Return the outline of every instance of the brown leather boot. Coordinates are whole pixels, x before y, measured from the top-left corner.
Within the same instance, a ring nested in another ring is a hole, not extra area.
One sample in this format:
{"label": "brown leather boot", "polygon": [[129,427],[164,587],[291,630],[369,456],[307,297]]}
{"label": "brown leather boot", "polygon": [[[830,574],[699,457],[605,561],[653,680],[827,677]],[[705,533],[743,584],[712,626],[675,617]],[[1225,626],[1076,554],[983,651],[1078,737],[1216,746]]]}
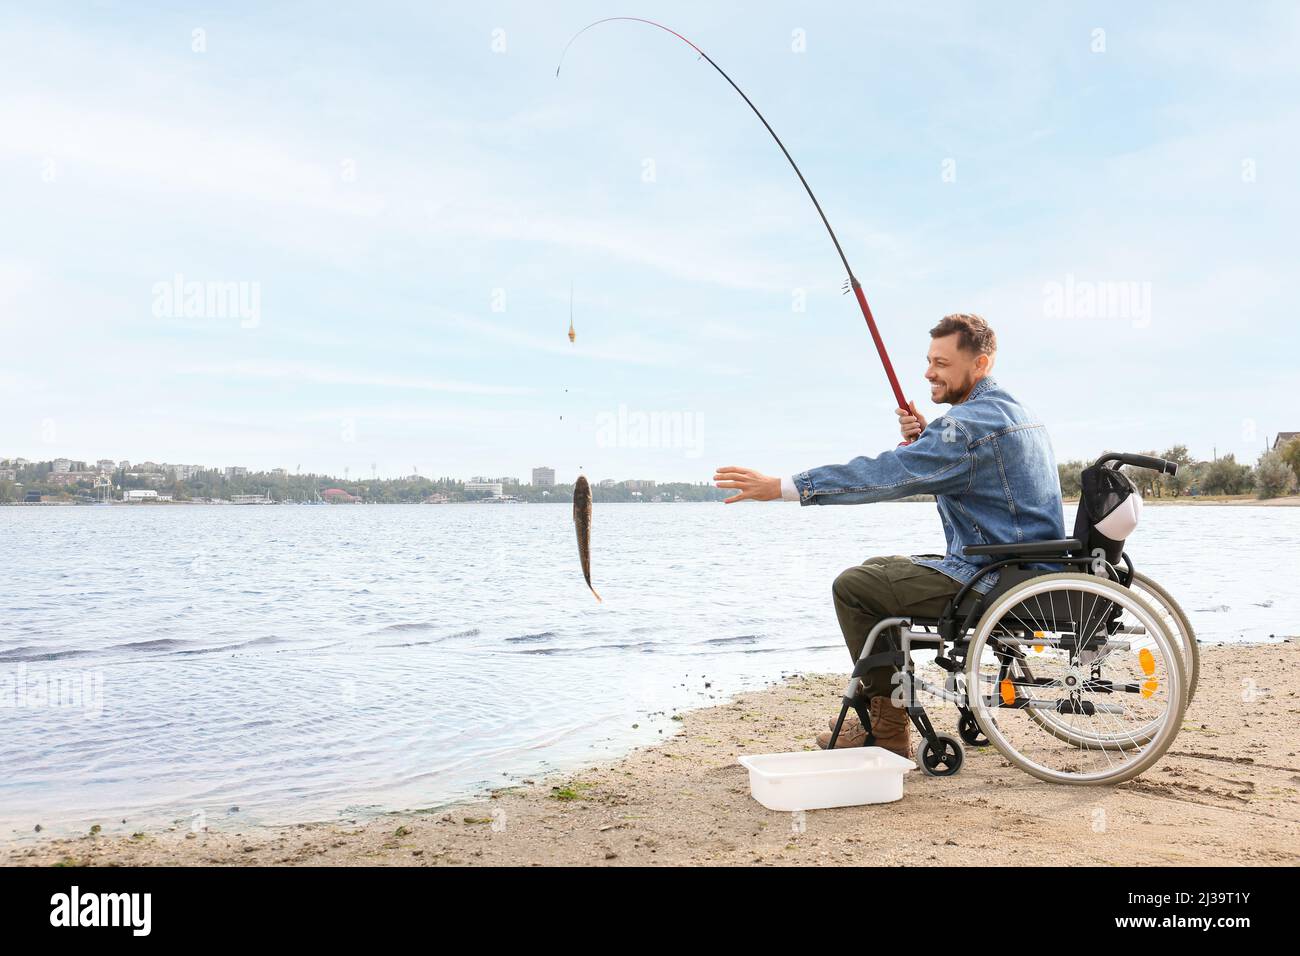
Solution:
{"label": "brown leather boot", "polygon": [[[856,715],[850,712],[846,717],[840,735],[836,741],[836,749],[863,746],[865,742],[866,732],[861,722]],[[818,734],[816,741],[818,747],[823,750],[828,748],[838,717],[829,720],[829,729]]]}
{"label": "brown leather boot", "polygon": [[909,759],[913,758],[910,730],[911,724],[906,709],[901,706],[895,706],[890,698],[883,696],[877,696],[870,699],[869,714],[877,745]]}

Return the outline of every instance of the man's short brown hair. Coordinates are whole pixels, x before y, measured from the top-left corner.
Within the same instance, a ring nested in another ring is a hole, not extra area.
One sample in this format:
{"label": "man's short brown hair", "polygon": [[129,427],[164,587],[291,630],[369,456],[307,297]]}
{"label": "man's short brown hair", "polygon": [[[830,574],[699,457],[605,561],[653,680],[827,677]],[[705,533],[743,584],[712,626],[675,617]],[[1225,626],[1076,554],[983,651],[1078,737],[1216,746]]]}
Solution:
{"label": "man's short brown hair", "polygon": [[959,334],[958,346],[963,350],[977,354],[995,355],[997,347],[996,335],[983,318],[977,315],[957,313],[945,316],[930,332],[932,339],[954,334]]}

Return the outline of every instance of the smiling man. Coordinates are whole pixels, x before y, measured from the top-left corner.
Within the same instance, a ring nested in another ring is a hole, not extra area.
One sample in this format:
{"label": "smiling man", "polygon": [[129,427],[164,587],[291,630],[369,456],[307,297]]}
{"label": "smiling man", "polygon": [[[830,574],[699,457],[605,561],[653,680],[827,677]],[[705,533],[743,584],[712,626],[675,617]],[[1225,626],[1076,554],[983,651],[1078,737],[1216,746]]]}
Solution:
{"label": "smiling man", "polygon": [[[969,545],[1064,538],[1064,521],[1058,474],[1049,436],[1034,415],[990,377],[996,355],[996,336],[985,320],[973,314],[947,315],[932,330],[925,376],[933,403],[953,406],[941,419],[929,424],[915,408],[897,409],[902,435],[909,443],[873,457],[858,457],[846,464],[817,467],[790,477],[771,477],[746,468],[724,467],[715,473],[716,486],[738,492],[726,501],[796,499],[801,505],[862,504],[892,500],[919,494],[934,494],[947,545],[945,555],[875,557],[838,575],[832,587],[835,610],[851,657],[856,662],[871,628],[885,616],[936,617],[991,556],[965,557],[962,552]],[[913,756],[907,712],[891,698],[894,666],[870,669],[864,682],[876,744],[908,757]],[[852,716],[843,728],[836,747],[862,745],[867,730]],[[996,570],[979,579],[972,589],[985,595],[997,583]],[[818,735],[818,745],[828,746],[831,730]]]}

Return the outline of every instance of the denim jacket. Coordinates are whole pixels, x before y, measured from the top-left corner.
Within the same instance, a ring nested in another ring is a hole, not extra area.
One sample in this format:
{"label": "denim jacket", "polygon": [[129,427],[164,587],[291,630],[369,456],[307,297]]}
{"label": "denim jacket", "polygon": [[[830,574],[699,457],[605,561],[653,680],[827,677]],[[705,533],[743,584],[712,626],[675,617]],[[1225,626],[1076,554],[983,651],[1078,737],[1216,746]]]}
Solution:
{"label": "denim jacket", "polygon": [[[858,457],[846,464],[817,467],[792,477],[801,505],[856,504],[891,500],[918,494],[934,494],[947,543],[945,556],[922,555],[910,557],[913,563],[935,569],[965,585],[973,578],[979,567],[995,560],[989,556],[964,557],[962,551],[966,545],[1061,539],[1065,537],[1059,477],[1050,440],[1044,426],[1011,395],[986,376],[972,390],[968,398],[939,419],[929,423],[917,440],[874,457]],[[986,594],[996,584],[997,572],[991,572],[978,580],[973,589]],[[1060,570],[1057,564],[1035,564],[1042,570]]]}

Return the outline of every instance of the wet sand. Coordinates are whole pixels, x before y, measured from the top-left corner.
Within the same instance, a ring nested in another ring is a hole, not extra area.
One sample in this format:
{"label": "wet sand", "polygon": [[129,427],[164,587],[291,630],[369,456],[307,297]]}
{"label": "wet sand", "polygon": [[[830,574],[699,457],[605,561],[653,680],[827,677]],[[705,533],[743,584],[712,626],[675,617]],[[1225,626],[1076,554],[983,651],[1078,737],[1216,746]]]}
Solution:
{"label": "wet sand", "polygon": [[[178,827],[126,836],[90,836],[10,844],[2,850],[6,865],[961,865],[965,864],[1300,865],[1300,640],[1294,637],[1280,644],[1204,646],[1200,686],[1180,734],[1164,759],[1140,778],[1114,787],[1068,787],[1041,783],[1008,764],[991,748],[969,751],[960,775],[932,780],[915,771],[906,776],[904,800],[890,804],[789,814],[766,810],[749,796],[747,772],[735,762],[738,754],[807,749],[836,708],[844,675],[803,676],[738,697],[726,704],[682,714],[679,735],[616,762],[437,810],[397,813],[357,824],[315,823],[194,833]],[[955,710],[935,705],[929,710],[940,730],[955,730]]]}

